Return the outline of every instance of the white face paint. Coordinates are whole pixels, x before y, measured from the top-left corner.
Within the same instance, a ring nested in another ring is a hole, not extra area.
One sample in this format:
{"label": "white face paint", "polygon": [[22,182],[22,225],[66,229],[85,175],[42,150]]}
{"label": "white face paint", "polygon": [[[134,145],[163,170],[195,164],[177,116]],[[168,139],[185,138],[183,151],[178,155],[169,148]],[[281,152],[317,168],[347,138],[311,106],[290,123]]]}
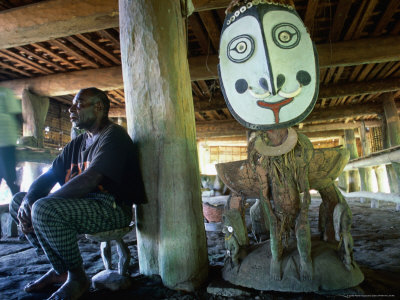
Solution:
{"label": "white face paint", "polygon": [[289,127],[303,120],[311,111],[315,103],[318,92],[318,68],[316,54],[311,40],[302,22],[294,12],[288,9],[274,5],[263,4],[240,13],[233,22],[227,25],[232,15],[227,16],[221,38],[220,47],[220,63],[219,68],[221,85],[226,102],[233,116],[246,128],[262,130]]}

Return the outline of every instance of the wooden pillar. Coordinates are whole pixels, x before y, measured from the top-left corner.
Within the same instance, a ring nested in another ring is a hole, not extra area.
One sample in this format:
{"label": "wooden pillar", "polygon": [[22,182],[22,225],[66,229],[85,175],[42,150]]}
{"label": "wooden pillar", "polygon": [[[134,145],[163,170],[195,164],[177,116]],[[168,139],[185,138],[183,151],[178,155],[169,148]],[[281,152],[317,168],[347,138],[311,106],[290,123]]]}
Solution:
{"label": "wooden pillar", "polygon": [[119,0],[121,53],[126,103],[128,131],[138,148],[148,204],[138,205],[136,214],[139,264],[141,273],[146,275],[159,274],[167,287],[182,290],[193,290],[204,282],[208,274],[208,264],[206,240],[202,211],[199,174],[196,145],[194,112],[188,63],[185,21],[179,0]]}
{"label": "wooden pillar", "polygon": [[[44,148],[44,124],[47,114],[49,106],[49,98],[37,95],[25,89],[22,94],[22,112],[24,121],[23,128],[23,137],[21,140],[24,145],[41,148]],[[23,171],[21,187],[21,191],[27,191],[34,180],[42,174],[45,164],[30,162],[25,162],[23,166]]]}
{"label": "wooden pillar", "polygon": [[[350,152],[350,160],[356,158],[358,158],[358,155],[356,143],[354,131],[353,129],[345,129],[344,132],[345,145],[346,147]],[[352,192],[361,190],[360,189],[360,178],[358,170],[350,170],[348,174],[348,192]]]}
{"label": "wooden pillar", "polygon": [[[348,172],[346,171],[340,174],[338,178],[338,186],[342,189],[347,191],[348,187],[348,183],[347,185],[348,179]],[[344,139],[341,135],[339,138],[339,145],[345,147]]]}
{"label": "wooden pillar", "polygon": [[24,90],[22,96],[22,111],[24,120],[23,129],[23,137],[34,137],[36,140],[36,147],[43,148],[44,136],[44,124],[49,106],[49,99],[46,97],[36,95],[32,93],[27,90]]}
{"label": "wooden pillar", "polygon": [[[367,167],[365,168],[359,168],[360,179],[361,187],[361,191],[366,191],[373,192],[373,171],[372,167]],[[367,132],[364,120],[362,121],[359,129],[360,133],[361,146],[362,158],[371,154],[371,147],[370,136],[369,132]],[[371,198],[371,208],[379,208],[379,201]],[[362,203],[365,201],[360,199]]]}
{"label": "wooden pillar", "polygon": [[[400,121],[396,106],[394,100],[394,93],[386,93],[381,96],[383,103],[384,111],[386,122],[386,144],[390,147],[400,145]],[[393,163],[387,166],[389,182],[392,193],[400,193],[400,163]],[[400,210],[400,204],[396,204],[396,210]]]}

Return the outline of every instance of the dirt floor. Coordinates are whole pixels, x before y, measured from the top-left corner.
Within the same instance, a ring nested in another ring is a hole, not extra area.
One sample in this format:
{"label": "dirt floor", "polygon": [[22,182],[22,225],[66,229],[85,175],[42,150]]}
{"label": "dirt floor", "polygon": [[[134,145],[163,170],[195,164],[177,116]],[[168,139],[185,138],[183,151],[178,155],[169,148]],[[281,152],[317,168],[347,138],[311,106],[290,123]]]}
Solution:
{"label": "dirt floor", "polygon": [[[321,299],[342,297],[349,298],[400,298],[400,212],[395,212],[395,204],[381,202],[378,209],[369,209],[369,202],[362,204],[356,199],[348,199],[353,215],[353,221],[354,255],[365,276],[365,280],[360,286],[349,290],[318,294],[312,293],[297,293],[263,292],[232,287],[221,279],[221,270],[224,258],[223,235],[218,232],[207,232],[208,247],[210,264],[209,280],[206,285],[195,293],[188,293],[176,291],[163,287],[161,280],[158,276],[147,277],[139,274],[137,256],[136,241],[134,232],[126,237],[133,258],[129,269],[132,285],[129,289],[116,292],[91,290],[84,295],[83,299],[176,299],[184,300],[189,299]],[[29,282],[44,274],[50,268],[44,256],[37,256],[35,252],[26,241],[22,241],[17,238],[1,238],[0,243],[0,299],[46,299],[55,289],[42,294],[28,294],[23,291],[23,287]],[[80,241],[80,247],[83,254],[85,269],[90,277],[104,269],[100,256],[99,245],[82,237]],[[321,199],[313,196],[310,212],[310,221],[313,235],[317,235],[318,209]],[[227,295],[227,298],[214,293],[218,292]],[[113,261],[117,261],[116,252]]]}

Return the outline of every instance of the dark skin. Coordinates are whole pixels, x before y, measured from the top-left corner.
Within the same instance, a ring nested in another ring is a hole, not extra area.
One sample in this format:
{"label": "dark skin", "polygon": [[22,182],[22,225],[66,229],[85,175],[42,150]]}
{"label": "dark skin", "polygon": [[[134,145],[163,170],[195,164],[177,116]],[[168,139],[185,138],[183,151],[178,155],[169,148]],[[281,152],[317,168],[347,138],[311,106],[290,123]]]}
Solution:
{"label": "dark skin", "polygon": [[[57,182],[55,174],[50,170],[42,175],[34,181],[24,199],[18,212],[18,218],[21,228],[24,233],[28,233],[33,231],[31,214],[32,205],[39,199],[48,196],[65,198],[67,199],[83,197],[96,188],[104,178],[103,175],[89,168],[66,183],[60,189],[50,195],[49,193]],[[80,129],[85,129],[89,137],[89,143],[95,140],[105,126],[110,125],[103,103],[89,90],[81,90],[75,97],[72,105],[69,110],[71,122]],[[27,285],[24,289],[28,292],[32,292],[39,291],[54,283],[65,283],[48,299],[78,299],[88,288],[90,283],[82,266],[74,270],[70,270],[64,274],[58,274],[52,269],[39,279]]]}

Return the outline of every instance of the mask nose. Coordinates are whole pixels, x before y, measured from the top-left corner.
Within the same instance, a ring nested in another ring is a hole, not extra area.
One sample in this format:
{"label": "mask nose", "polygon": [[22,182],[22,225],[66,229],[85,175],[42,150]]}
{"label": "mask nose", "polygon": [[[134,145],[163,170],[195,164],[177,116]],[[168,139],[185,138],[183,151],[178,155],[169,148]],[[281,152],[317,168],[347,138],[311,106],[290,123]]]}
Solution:
{"label": "mask nose", "polygon": [[277,91],[273,85],[274,84],[270,81],[269,81],[264,77],[263,77],[259,79],[259,84],[264,90],[269,91],[272,95],[276,95]]}

